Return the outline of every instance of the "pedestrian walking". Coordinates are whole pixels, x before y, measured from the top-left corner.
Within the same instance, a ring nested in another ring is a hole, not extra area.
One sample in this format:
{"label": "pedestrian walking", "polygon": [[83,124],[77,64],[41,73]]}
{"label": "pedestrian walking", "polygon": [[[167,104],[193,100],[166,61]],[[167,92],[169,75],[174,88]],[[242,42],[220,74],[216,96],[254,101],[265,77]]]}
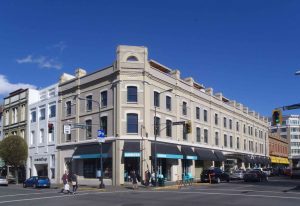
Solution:
{"label": "pedestrian walking", "polygon": [[136,189],[137,189],[137,176],[134,170],[131,172],[132,183],[133,185],[133,190]]}
{"label": "pedestrian walking", "polygon": [[73,194],[75,194],[78,188],[78,179],[76,174],[74,173],[73,173],[71,178],[72,182],[73,190],[72,189]]}
{"label": "pedestrian walking", "polygon": [[63,182],[63,187],[60,192],[60,193],[64,193],[64,191],[68,191],[67,192],[68,195],[70,193],[70,189],[68,181],[68,176],[69,176],[66,170],[61,179]]}

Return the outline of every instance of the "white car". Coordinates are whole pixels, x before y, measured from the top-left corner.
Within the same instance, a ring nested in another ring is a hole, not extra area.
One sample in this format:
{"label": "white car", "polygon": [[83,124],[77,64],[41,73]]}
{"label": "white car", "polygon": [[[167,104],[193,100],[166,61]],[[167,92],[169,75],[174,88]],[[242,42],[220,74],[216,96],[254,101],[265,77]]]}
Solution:
{"label": "white car", "polygon": [[3,185],[8,186],[8,182],[6,178],[7,177],[1,176],[0,177],[0,185]]}

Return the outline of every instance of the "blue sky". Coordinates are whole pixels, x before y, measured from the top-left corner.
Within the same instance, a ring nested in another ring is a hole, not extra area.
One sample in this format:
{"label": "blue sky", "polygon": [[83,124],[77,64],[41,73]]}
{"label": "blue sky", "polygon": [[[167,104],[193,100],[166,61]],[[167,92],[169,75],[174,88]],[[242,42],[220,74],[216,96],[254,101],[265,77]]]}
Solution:
{"label": "blue sky", "polygon": [[[180,69],[182,77],[187,77],[191,76],[197,81],[205,86],[214,88],[214,92],[221,92],[230,99],[236,100],[263,115],[270,116],[273,108],[300,102],[300,76],[294,76],[295,71],[300,70],[300,1],[294,0],[254,0],[248,1],[244,0],[170,1],[130,1],[63,0],[35,1],[22,1],[0,0],[0,98],[20,86],[30,86],[40,88],[46,87],[57,82],[63,72],[73,74],[76,67],[85,68],[89,73],[112,64],[115,58],[116,47],[120,44],[142,46],[148,47],[149,57],[173,69]],[[292,112],[299,113],[299,109]]]}

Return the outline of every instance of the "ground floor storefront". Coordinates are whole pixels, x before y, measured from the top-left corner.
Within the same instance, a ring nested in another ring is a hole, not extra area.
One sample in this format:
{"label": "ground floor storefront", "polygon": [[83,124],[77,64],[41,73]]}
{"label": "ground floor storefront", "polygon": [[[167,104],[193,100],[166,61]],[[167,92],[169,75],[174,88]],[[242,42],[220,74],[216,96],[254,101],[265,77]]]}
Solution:
{"label": "ground floor storefront", "polygon": [[[61,182],[61,177],[65,171],[77,174],[80,184],[99,184],[99,177],[103,176],[105,184],[120,185],[132,181],[132,175],[134,172],[141,183],[149,179],[149,174],[153,177],[156,171],[158,177],[162,178],[166,181],[174,181],[179,180],[187,175],[195,179],[199,179],[203,170],[212,167],[219,167],[226,171],[230,171],[241,168],[248,168],[259,167],[267,164],[267,160],[263,157],[244,154],[239,153],[235,153],[228,155],[223,151],[214,149],[173,144],[164,142],[158,142],[147,140],[124,140],[119,140],[107,141],[101,145],[96,142],[85,143],[58,147],[58,157],[59,161],[58,166],[57,182]],[[43,165],[39,171],[43,171]]]}

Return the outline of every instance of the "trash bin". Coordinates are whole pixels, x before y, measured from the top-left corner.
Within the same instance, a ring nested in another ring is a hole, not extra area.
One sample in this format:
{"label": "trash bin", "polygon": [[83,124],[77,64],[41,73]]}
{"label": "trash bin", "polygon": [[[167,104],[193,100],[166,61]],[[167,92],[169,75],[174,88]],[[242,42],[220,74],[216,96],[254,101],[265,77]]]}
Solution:
{"label": "trash bin", "polygon": [[165,186],[165,182],[164,178],[158,178],[158,186]]}

